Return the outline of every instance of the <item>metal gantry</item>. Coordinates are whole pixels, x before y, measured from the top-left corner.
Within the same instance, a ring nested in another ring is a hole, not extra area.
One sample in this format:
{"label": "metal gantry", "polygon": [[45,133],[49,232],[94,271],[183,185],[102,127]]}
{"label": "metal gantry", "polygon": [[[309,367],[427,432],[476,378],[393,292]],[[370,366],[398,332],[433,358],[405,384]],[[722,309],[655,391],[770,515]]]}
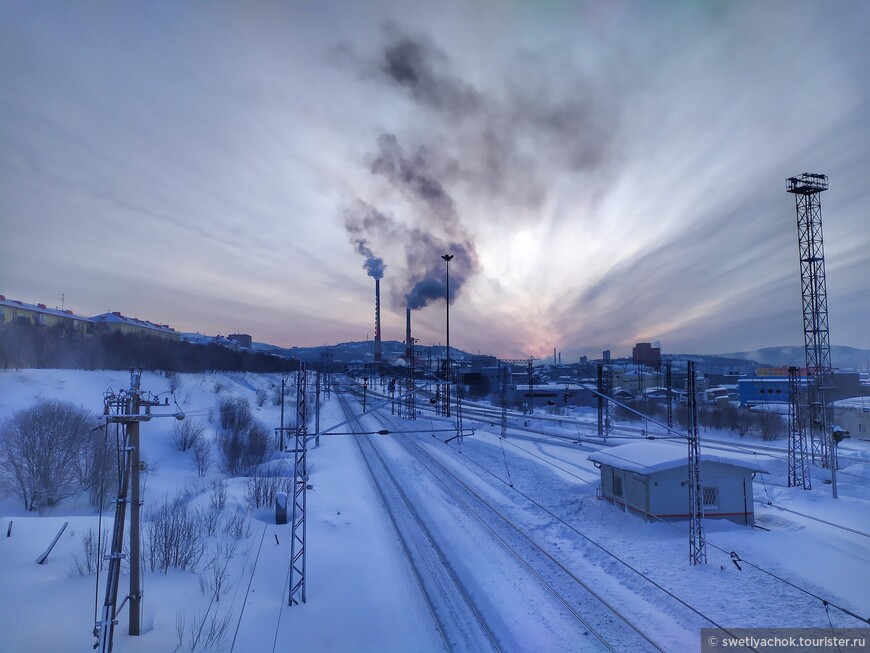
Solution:
{"label": "metal gantry", "polygon": [[807,459],[805,431],[800,418],[800,399],[801,393],[799,368],[789,367],[788,371],[789,377],[789,400],[788,423],[789,431],[788,454],[788,487],[801,487],[806,490],[811,489],[811,483],[809,467]]}
{"label": "metal gantry", "polygon": [[707,564],[706,543],[704,532],[704,495],[701,472],[699,419],[695,372],[695,365],[693,361],[687,362],[688,432],[688,477],[690,523],[689,528],[689,556],[691,565]]}
{"label": "metal gantry", "polygon": [[308,484],[307,453],[307,416],[306,397],[307,375],[305,363],[300,362],[297,380],[297,418],[294,441],[292,452],[294,457],[294,473],[291,522],[291,557],[288,604],[291,606],[306,602],[305,574],[306,570],[306,495]]}
{"label": "metal gantry", "polygon": [[820,193],[828,189],[828,177],[822,174],[804,173],[787,179],[787,192],[795,195],[800,266],[807,379],[807,414],[806,425],[810,434],[812,461],[824,467],[831,467],[830,424],[831,426],[829,399],[832,388],[832,367],[830,351]]}

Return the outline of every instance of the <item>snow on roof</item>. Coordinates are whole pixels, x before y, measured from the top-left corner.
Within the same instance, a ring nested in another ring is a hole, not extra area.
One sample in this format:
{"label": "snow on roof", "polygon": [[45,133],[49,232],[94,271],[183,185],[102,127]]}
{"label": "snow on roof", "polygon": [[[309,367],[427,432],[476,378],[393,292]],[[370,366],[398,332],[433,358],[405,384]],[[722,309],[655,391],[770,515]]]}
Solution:
{"label": "snow on roof", "polygon": [[0,305],[46,314],[54,315],[66,318],[86,321],[90,321],[90,318],[85,317],[74,314],[71,310],[63,310],[55,308],[49,308],[43,304],[31,304],[7,298],[4,296],[0,296]]}
{"label": "snow on roof", "polygon": [[144,328],[170,333],[175,333],[175,330],[167,325],[156,324],[149,321],[139,319],[125,316],[117,312],[108,312],[106,313],[92,317],[91,320],[96,323],[122,323]]}
{"label": "snow on roof", "polygon": [[[623,470],[645,474],[655,473],[687,465],[687,443],[659,440],[632,443],[618,446],[596,452],[588,456],[589,460]],[[753,471],[766,473],[767,471],[758,464],[753,456],[708,449],[701,446],[701,462],[715,462]]]}

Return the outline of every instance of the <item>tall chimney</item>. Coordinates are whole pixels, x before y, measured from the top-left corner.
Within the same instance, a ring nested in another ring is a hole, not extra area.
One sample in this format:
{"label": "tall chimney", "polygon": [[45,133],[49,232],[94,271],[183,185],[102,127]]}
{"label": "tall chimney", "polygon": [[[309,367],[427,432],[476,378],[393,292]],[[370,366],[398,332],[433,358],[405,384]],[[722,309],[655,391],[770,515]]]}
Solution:
{"label": "tall chimney", "polygon": [[409,306],[406,310],[406,357],[408,366],[412,366],[413,362],[413,341],[411,335],[411,309]]}
{"label": "tall chimney", "polygon": [[381,324],[380,305],[380,279],[375,277],[375,333],[374,340],[375,344],[374,357],[374,362],[380,362],[382,359]]}

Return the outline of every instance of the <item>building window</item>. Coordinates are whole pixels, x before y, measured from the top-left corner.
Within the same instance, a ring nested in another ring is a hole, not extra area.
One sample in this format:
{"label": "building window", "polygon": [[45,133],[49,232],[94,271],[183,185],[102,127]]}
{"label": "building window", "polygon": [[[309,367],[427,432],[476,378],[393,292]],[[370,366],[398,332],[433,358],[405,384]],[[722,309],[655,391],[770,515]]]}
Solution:
{"label": "building window", "polygon": [[703,502],[705,508],[719,508],[719,487],[703,487]]}
{"label": "building window", "polygon": [[622,497],[623,495],[622,479],[621,476],[617,476],[614,469],[614,473],[612,477],[612,490],[614,496]]}

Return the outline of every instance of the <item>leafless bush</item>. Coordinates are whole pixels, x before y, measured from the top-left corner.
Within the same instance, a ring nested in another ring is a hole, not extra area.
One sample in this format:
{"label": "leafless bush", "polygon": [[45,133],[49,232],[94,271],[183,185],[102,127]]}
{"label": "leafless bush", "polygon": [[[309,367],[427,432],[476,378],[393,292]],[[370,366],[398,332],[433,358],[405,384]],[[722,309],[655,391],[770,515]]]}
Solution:
{"label": "leafless bush", "polygon": [[225,508],[227,497],[227,484],[223,479],[212,481],[211,486],[210,506],[214,509],[221,511]]}
{"label": "leafless bush", "polygon": [[233,433],[240,433],[248,430],[254,421],[254,417],[249,404],[246,399],[239,397],[221,397],[218,402],[218,408],[221,428],[224,432]]}
{"label": "leafless bush", "polygon": [[179,451],[186,451],[196,445],[197,440],[202,439],[204,435],[205,429],[200,422],[193,420],[174,421],[170,435],[171,444]]}
{"label": "leafless bush", "polygon": [[273,505],[275,496],[279,492],[291,493],[293,489],[293,478],[285,467],[279,464],[265,470],[261,470],[255,475],[248,478],[246,485],[245,497],[249,508],[267,507]]}
{"label": "leafless bush", "polygon": [[225,431],[219,435],[218,440],[221,457],[220,462],[221,470],[228,475],[237,476],[246,474],[257,465],[261,464],[268,457],[271,444],[268,430],[265,425],[253,419],[246,430],[240,431]]}
{"label": "leafless bush", "polygon": [[203,436],[201,436],[194,442],[193,447],[194,465],[197,472],[198,476],[203,477],[210,467],[212,459],[212,443]]}
{"label": "leafless bush", "polygon": [[[193,617],[189,627],[189,637],[187,646],[190,653],[211,651],[215,653],[219,653],[226,650],[227,646],[226,641],[230,624],[231,612],[220,618],[216,611],[209,620],[208,611],[201,615]],[[176,633],[179,649],[184,643],[185,627],[187,620],[186,612],[182,611],[176,613]]]}
{"label": "leafless bush", "polygon": [[228,569],[228,563],[234,557],[237,541],[234,541],[226,547],[219,545],[214,556],[206,566],[203,573],[199,574],[199,583],[201,591],[204,595],[210,596],[215,603],[219,602],[221,597],[230,591],[232,586],[231,579]]}
{"label": "leafless bush", "polygon": [[89,502],[96,509],[106,509],[117,494],[117,458],[119,442],[115,436],[114,429],[108,428],[90,434],[84,440],[80,448],[77,463],[77,471],[80,485],[88,490]]}
{"label": "leafless bush", "polygon": [[224,533],[236,539],[243,539],[251,536],[250,524],[247,518],[247,513],[239,510],[232,515],[227,517],[224,522]]}
{"label": "leafless bush", "polygon": [[22,499],[27,510],[34,510],[54,505],[62,499],[75,493],[81,486],[80,479],[82,451],[89,443],[89,438],[99,438],[94,432],[95,421],[88,411],[68,402],[48,399],[31,407],[17,411],[0,426],[0,484],[7,486],[10,492]]}
{"label": "leafless bush", "polygon": [[103,569],[104,565],[104,561],[103,557],[109,553],[109,535],[108,530],[103,529],[98,541],[97,533],[90,527],[83,537],[82,541],[83,551],[83,557],[81,560],[75,553],[73,555],[75,570],[78,575],[89,575]]}
{"label": "leafless bush", "polygon": [[145,535],[143,556],[150,566],[151,571],[161,571],[165,573],[171,568],[195,570],[205,552],[202,522],[199,513],[188,508],[187,504],[177,499],[173,501],[166,501],[149,511],[144,530]]}
{"label": "leafless bush", "polygon": [[224,383],[220,382],[216,382],[213,389],[215,394],[218,395],[222,394],[225,391],[226,387]]}
{"label": "leafless bush", "polygon": [[171,393],[175,394],[180,388],[182,384],[182,378],[178,373],[174,372],[168,372],[166,376],[169,383],[169,388]]}
{"label": "leafless bush", "polygon": [[268,400],[268,394],[267,390],[263,388],[259,388],[256,392],[255,399],[257,407],[261,407],[264,406]]}
{"label": "leafless bush", "polygon": [[211,506],[210,508],[201,509],[200,516],[204,533],[208,536],[214,536],[220,528],[222,523],[221,512]]}

